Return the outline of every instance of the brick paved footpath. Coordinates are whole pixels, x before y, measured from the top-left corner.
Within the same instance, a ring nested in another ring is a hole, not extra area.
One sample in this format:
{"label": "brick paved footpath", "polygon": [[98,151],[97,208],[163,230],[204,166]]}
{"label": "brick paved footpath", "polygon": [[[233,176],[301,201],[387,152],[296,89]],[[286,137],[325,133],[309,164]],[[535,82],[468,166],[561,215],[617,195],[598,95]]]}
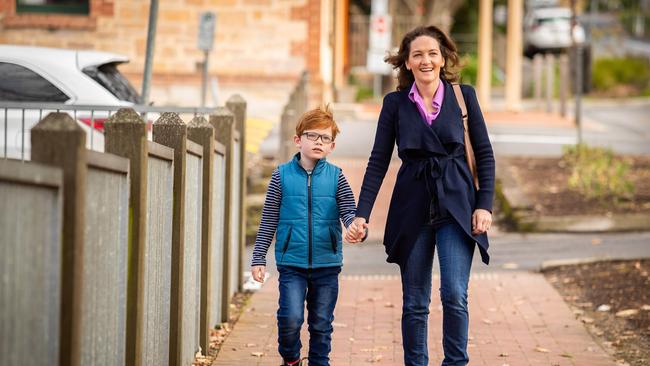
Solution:
{"label": "brick paved footpath", "polygon": [[[468,348],[471,366],[569,365],[584,366],[617,365],[614,361],[596,344],[559,295],[541,274],[525,272],[489,272],[474,274],[470,282],[469,298],[470,306],[470,339]],[[402,365],[401,328],[401,286],[398,276],[376,276],[341,276],[339,299],[335,314],[332,352],[330,356],[332,366],[353,365]],[[213,365],[279,365],[281,361],[277,353],[277,332],[275,314],[277,307],[277,277],[271,277],[261,290],[253,295],[251,302],[227,339]],[[433,291],[429,325],[430,365],[439,365],[442,359],[441,338],[441,311],[438,291]],[[305,322],[303,326],[303,356],[307,353],[308,335]],[[434,290],[440,278],[434,277]]]}

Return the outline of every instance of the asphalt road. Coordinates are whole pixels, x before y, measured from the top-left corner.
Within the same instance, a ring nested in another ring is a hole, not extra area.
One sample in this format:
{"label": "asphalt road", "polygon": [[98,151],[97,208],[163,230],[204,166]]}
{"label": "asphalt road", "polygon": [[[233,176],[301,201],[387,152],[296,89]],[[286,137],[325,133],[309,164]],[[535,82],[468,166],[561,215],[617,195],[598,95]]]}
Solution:
{"label": "asphalt road", "polygon": [[[494,271],[523,270],[539,270],[543,263],[551,261],[570,261],[590,259],[615,259],[650,258],[650,232],[634,233],[609,233],[575,234],[564,233],[552,234],[535,234],[501,233],[496,232],[491,238],[491,245],[490,249],[491,261],[490,265],[484,265],[480,260],[480,255],[476,251],[472,272],[479,273]],[[398,267],[385,261],[384,247],[378,242],[355,245],[344,244],[344,267],[343,274],[352,275],[399,275]],[[275,269],[272,247],[269,252],[267,266],[272,273]],[[248,246],[246,268],[250,263],[250,256],[252,252],[252,246]],[[434,272],[438,272],[436,258],[434,262]]]}

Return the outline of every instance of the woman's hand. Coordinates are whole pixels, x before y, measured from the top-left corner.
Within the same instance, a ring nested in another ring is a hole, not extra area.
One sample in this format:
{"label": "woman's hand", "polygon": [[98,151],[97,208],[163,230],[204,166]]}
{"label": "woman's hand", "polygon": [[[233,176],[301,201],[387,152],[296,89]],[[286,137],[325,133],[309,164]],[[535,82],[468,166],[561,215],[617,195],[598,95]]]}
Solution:
{"label": "woman's hand", "polygon": [[492,221],[492,214],[488,210],[482,209],[476,209],[472,216],[472,235],[477,235],[482,234],[486,232],[490,229]]}
{"label": "woman's hand", "polygon": [[366,230],[368,226],[366,222],[365,218],[360,217],[356,217],[347,229],[345,237],[346,242],[353,244],[361,242],[364,238],[366,234]]}

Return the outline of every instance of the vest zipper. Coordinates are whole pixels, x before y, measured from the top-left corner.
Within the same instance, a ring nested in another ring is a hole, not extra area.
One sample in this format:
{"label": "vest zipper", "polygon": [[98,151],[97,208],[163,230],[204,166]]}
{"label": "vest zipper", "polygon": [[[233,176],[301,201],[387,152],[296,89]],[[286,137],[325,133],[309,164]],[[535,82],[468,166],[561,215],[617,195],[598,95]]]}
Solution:
{"label": "vest zipper", "polygon": [[308,192],[308,245],[309,243],[308,250],[308,268],[312,268],[312,209],[312,198],[311,181],[312,173],[308,171],[308,178],[307,182]]}

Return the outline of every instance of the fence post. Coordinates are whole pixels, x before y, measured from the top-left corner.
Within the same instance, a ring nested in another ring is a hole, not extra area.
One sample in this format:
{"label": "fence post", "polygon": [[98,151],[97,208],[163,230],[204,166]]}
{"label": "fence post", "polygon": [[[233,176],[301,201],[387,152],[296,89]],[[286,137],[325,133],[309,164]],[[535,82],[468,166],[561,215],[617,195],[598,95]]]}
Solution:
{"label": "fence post", "polygon": [[86,137],[85,133],[67,113],[56,113],[49,114],[35,126],[31,130],[31,161],[62,167],[63,173],[63,204],[61,310],[60,339],[60,354],[59,361],[60,365],[80,366],[81,356],[81,338],[80,329],[82,300],[81,295],[83,276],[83,259],[85,190],[87,169],[85,143]]}
{"label": "fence post", "polygon": [[243,292],[243,286],[244,280],[243,273],[245,257],[246,233],[246,189],[247,185],[246,162],[246,112],[247,102],[239,95],[237,94],[230,97],[226,103],[226,107],[234,114],[234,122],[237,130],[240,134],[240,180],[240,195],[238,204],[240,209],[239,210],[240,215],[239,220],[240,233],[239,242],[239,253],[238,290]]}
{"label": "fence post", "polygon": [[144,277],[144,257],[146,241],[147,177],[148,162],[147,155],[147,127],[145,121],[132,108],[123,108],[110,117],[105,125],[105,151],[129,159],[130,168],[129,177],[130,184],[129,205],[129,216],[130,227],[128,240],[129,244],[127,292],[126,355],[125,365],[130,366],[141,365],[142,338],[137,335],[141,333],[143,318],[143,314],[138,311],[143,305],[142,281]]}
{"label": "fence post", "polygon": [[562,117],[566,117],[567,111],[567,102],[569,86],[569,81],[570,79],[568,74],[569,64],[569,59],[567,53],[562,53],[559,59],[560,81],[559,91],[560,93],[559,97],[560,101],[560,113]]}
{"label": "fence post", "polygon": [[231,297],[230,290],[230,252],[231,220],[235,219],[232,215],[230,208],[233,200],[232,193],[233,156],[234,144],[233,145],[234,125],[234,116],[226,107],[217,107],[214,114],[210,115],[209,122],[215,130],[215,139],[225,146],[225,182],[224,213],[223,264],[222,305],[221,303],[222,315],[222,322],[228,321],[229,317],[229,306]]}
{"label": "fence post", "polygon": [[184,247],[185,203],[185,183],[187,139],[187,126],[176,113],[167,112],[162,114],[153,125],[153,141],[174,149],[173,209],[172,230],[172,261],[171,284],[170,319],[170,343],[169,366],[178,366],[182,363],[180,359],[182,339],[182,302],[183,286],[182,282]]}
{"label": "fence post", "polygon": [[201,250],[201,279],[200,312],[200,345],[206,354],[209,350],[209,331],[211,327],[209,323],[211,318],[210,313],[211,305],[210,301],[212,289],[212,270],[211,265],[213,236],[212,229],[213,212],[212,201],[213,192],[215,135],[214,128],[202,117],[195,117],[188,125],[188,138],[203,147],[203,151],[202,198]]}
{"label": "fence post", "polygon": [[546,110],[549,114],[553,112],[553,107],[552,103],[555,74],[554,65],[555,67],[555,57],[551,54],[546,54],[545,58],[546,88],[545,92],[546,100]]}
{"label": "fence post", "polygon": [[534,80],[533,82],[534,98],[537,108],[541,108],[542,92],[542,79],[543,57],[541,54],[536,54],[533,59],[533,76]]}

